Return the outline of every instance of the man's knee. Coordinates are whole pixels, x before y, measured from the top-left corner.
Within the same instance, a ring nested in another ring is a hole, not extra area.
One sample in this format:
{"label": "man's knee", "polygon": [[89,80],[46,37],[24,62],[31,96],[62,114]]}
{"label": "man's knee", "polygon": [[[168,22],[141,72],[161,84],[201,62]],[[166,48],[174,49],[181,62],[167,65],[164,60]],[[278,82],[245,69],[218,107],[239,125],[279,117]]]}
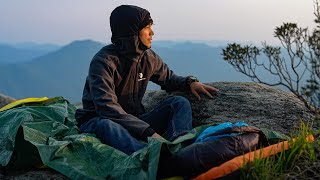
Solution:
{"label": "man's knee", "polygon": [[191,110],[191,105],[189,100],[186,98],[182,96],[175,96],[171,97],[172,99],[172,103],[175,104],[179,104],[179,106],[187,108],[190,108]]}
{"label": "man's knee", "polygon": [[127,131],[124,127],[117,123],[112,121],[113,120],[105,119],[101,119],[96,123],[97,133],[99,133],[101,135],[107,136],[111,136],[117,134],[121,134],[124,132],[122,131]]}
{"label": "man's knee", "polygon": [[117,126],[117,123],[115,123],[112,121],[108,119],[101,119],[101,118],[96,122],[96,126],[103,129],[109,129],[114,127]]}
{"label": "man's knee", "polygon": [[121,128],[121,125],[118,124],[108,119],[104,119],[97,117],[92,119],[86,124],[81,126],[80,130],[84,133],[91,133],[96,134],[99,138],[104,136],[109,133],[116,132],[118,131],[116,130]]}

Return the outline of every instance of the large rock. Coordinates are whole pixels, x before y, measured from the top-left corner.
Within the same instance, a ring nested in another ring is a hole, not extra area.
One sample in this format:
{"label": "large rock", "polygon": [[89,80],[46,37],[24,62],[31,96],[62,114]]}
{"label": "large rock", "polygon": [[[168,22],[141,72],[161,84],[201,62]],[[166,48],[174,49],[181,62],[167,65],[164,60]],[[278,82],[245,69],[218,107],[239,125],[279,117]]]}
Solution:
{"label": "large rock", "polygon": [[201,94],[202,100],[199,101],[189,93],[179,92],[168,94],[164,91],[151,91],[147,92],[143,100],[143,103],[147,110],[151,110],[157,103],[169,95],[180,95],[188,98],[192,104],[193,116],[193,122],[194,126],[197,126],[210,123],[230,122],[243,121],[255,126],[262,128],[262,127],[272,129],[287,134],[299,126],[300,120],[307,121],[313,117],[312,113],[306,108],[302,102],[291,93],[281,90],[272,88],[261,84],[255,83],[231,82],[218,82],[214,83],[207,83],[221,90],[213,96],[213,100]]}
{"label": "large rock", "polygon": [[6,105],[16,100],[16,99],[9,97],[0,93],[0,108],[1,108]]}

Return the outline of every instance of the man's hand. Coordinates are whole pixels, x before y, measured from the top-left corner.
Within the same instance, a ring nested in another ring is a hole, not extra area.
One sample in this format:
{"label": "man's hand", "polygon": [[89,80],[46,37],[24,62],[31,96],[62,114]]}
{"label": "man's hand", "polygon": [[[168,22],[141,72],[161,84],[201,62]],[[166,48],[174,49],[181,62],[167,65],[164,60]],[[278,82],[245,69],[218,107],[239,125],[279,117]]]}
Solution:
{"label": "man's hand", "polygon": [[163,137],[156,133],[155,133],[150,137],[155,138],[163,138]]}
{"label": "man's hand", "polygon": [[192,94],[198,98],[198,100],[201,100],[201,98],[199,94],[200,93],[206,94],[208,97],[212,98],[214,97],[210,94],[213,93],[217,92],[220,90],[218,89],[208,85],[203,84],[199,82],[194,82],[190,84],[190,89],[192,93]]}

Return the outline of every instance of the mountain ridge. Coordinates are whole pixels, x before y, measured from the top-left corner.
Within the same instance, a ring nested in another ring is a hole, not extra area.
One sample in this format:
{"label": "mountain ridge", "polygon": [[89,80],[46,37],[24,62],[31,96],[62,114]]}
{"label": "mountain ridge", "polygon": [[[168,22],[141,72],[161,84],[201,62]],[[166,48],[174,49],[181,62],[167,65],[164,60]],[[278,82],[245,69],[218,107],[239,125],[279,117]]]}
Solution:
{"label": "mountain ridge", "polygon": [[35,58],[48,53],[57,49],[58,47],[55,46],[49,47],[40,46],[40,45],[34,48],[23,47],[6,44],[0,44],[0,64],[14,64],[26,62],[31,61]]}
{"label": "mountain ridge", "polygon": [[[90,61],[97,51],[98,51],[106,44],[90,40],[79,40],[73,42],[54,51],[35,58],[31,61],[25,62],[26,63],[0,65],[0,92],[9,96],[19,99],[29,97],[40,97],[45,96],[49,97],[58,96],[63,96],[72,102],[81,102],[82,92]],[[188,42],[167,48],[154,45],[153,48],[175,73],[182,76],[193,75],[197,76],[202,82],[225,81],[248,81],[248,78],[241,74],[234,71],[232,67],[226,62],[222,60],[221,52],[221,48],[211,47],[202,43],[192,43]],[[158,89],[160,88],[151,83],[148,89]],[[228,72],[227,76],[225,72]]]}

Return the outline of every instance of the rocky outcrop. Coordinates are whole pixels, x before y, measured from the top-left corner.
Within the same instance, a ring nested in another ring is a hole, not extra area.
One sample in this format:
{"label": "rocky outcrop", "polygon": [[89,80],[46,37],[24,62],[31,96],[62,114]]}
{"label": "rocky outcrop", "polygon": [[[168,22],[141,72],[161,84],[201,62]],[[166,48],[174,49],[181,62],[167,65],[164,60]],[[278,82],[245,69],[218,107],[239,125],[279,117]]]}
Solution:
{"label": "rocky outcrop", "polygon": [[168,94],[164,91],[149,91],[144,97],[143,102],[147,110],[151,110],[154,105],[169,95],[180,95],[188,98],[192,105],[194,126],[197,126],[210,123],[230,122],[243,121],[255,126],[262,128],[268,128],[287,134],[299,126],[300,120],[309,121],[313,116],[311,112],[306,108],[302,102],[291,93],[281,90],[272,88],[261,84],[255,83],[231,82],[217,82],[207,84],[213,86],[220,90],[218,93],[214,94],[213,98],[211,99],[203,95],[201,101],[196,100],[190,93],[182,92],[175,92],[171,94]]}
{"label": "rocky outcrop", "polygon": [[15,101],[15,99],[7,96],[0,93],[0,108],[1,108],[6,105],[14,101]]}

